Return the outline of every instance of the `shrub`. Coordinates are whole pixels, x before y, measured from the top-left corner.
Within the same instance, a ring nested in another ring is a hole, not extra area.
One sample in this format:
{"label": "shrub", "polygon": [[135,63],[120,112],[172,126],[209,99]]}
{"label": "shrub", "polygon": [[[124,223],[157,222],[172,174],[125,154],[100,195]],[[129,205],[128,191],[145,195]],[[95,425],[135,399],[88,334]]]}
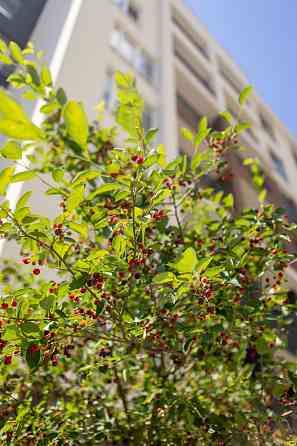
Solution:
{"label": "shrub", "polygon": [[[0,174],[0,191],[2,196],[0,233],[6,240],[15,240],[20,247],[20,261],[2,262],[2,291],[0,315],[1,381],[1,444],[26,445],[274,445],[295,444],[293,421],[297,375],[296,364],[280,354],[286,343],[286,329],[290,315],[296,308],[287,297],[285,270],[295,258],[284,247],[294,226],[287,222],[282,210],[266,203],[258,163],[250,161],[260,200],[258,209],[246,209],[238,215],[233,211],[233,196],[204,185],[211,176],[222,176],[226,165],[225,154],[240,150],[238,136],[248,126],[226,113],[221,114],[229,126],[221,133],[210,128],[206,118],[201,119],[196,135],[183,128],[183,136],[193,142],[193,158],[182,155],[168,164],[163,146],[155,144],[156,128],[145,132],[141,122],[143,102],[136,89],[133,76],[116,73],[118,105],[115,113],[117,126],[107,128],[102,124],[101,107],[99,119],[90,125],[82,104],[67,98],[64,90],[53,87],[50,73],[30,44],[23,52],[13,43],[8,48],[1,42],[1,59],[19,66],[9,80],[12,87],[19,89],[27,100],[41,99],[42,124],[32,124],[21,106],[4,91],[0,92],[0,131],[9,138],[0,152],[10,163]],[[59,198],[56,217],[34,213],[28,204],[32,191],[25,191],[13,209],[5,195],[10,184],[31,179],[46,186],[46,200]],[[248,86],[238,98],[242,107],[250,91]]]}

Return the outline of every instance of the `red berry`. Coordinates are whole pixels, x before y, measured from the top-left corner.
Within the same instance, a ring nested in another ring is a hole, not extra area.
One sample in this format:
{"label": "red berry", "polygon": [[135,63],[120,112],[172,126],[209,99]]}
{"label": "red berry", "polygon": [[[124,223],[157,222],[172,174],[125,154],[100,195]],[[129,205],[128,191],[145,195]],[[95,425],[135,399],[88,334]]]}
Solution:
{"label": "red berry", "polygon": [[7,310],[9,306],[8,303],[2,303],[1,307],[3,308],[1,309]]}
{"label": "red berry", "polygon": [[12,361],[12,357],[11,355],[8,355],[4,356],[4,364],[6,365],[10,365]]}
{"label": "red berry", "polygon": [[112,224],[112,225],[117,223],[118,221],[118,217],[115,215],[111,216],[109,219],[109,223]]}
{"label": "red berry", "polygon": [[16,308],[17,306],[17,302],[18,301],[14,300],[12,302],[12,307]]}
{"label": "red berry", "polygon": [[87,292],[87,289],[83,287],[81,289],[80,287],[80,292],[83,294]]}
{"label": "red berry", "polygon": [[41,271],[39,268],[34,268],[33,271],[34,276],[35,275],[39,275]]}
{"label": "red berry", "polygon": [[30,351],[31,353],[35,353],[39,351],[40,348],[39,347],[37,344],[32,344],[30,347]]}
{"label": "red berry", "polygon": [[144,160],[144,157],[140,156],[139,156],[136,161],[138,165],[139,163],[139,165],[143,164]]}
{"label": "red berry", "polygon": [[55,367],[58,363],[58,357],[55,355],[53,355],[51,359],[53,367],[54,365]]}
{"label": "red berry", "polygon": [[30,264],[31,260],[30,258],[24,258],[23,257],[22,262],[27,265],[28,264]]}

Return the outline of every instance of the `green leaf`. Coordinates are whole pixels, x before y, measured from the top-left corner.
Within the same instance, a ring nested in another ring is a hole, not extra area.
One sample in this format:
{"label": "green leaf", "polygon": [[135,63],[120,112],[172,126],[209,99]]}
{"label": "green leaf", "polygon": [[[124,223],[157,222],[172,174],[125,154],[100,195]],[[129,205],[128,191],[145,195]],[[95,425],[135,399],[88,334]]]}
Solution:
{"label": "green leaf", "polygon": [[134,82],[134,78],[129,73],[125,74],[122,73],[118,71],[115,74],[115,80],[118,87],[126,88],[130,88],[132,87]]}
{"label": "green leaf", "polygon": [[146,144],[150,144],[153,141],[159,130],[158,128],[152,128],[150,129],[149,129],[145,136],[145,142]]}
{"label": "green leaf", "polygon": [[11,65],[13,64],[13,60],[7,55],[2,53],[1,55],[0,53],[0,62],[7,65]]}
{"label": "green leaf", "polygon": [[224,202],[225,207],[229,208],[233,208],[234,204],[234,198],[232,194],[231,193],[229,194],[223,199],[223,204]]}
{"label": "green leaf", "polygon": [[96,306],[96,314],[97,316],[101,314],[105,306],[105,303],[107,303],[103,300],[101,300]]}
{"label": "green leaf", "polygon": [[115,252],[119,257],[123,257],[126,251],[126,247],[127,243],[125,238],[122,236],[118,236],[114,237],[112,242],[112,246]]}
{"label": "green leaf", "polygon": [[35,351],[35,350],[32,349],[32,344],[30,344],[27,348],[25,357],[26,361],[26,362],[31,370],[33,370],[37,368],[40,362],[41,356],[40,350]]}
{"label": "green leaf", "polygon": [[267,194],[267,190],[264,189],[259,193],[258,198],[260,203],[263,203],[265,201]]}
{"label": "green leaf", "polygon": [[0,52],[4,52],[4,53],[8,51],[8,48],[4,40],[2,39],[0,39]]}
{"label": "green leaf", "polygon": [[68,198],[66,203],[66,207],[68,211],[72,211],[79,206],[84,197],[84,186],[80,186],[73,191]]}
{"label": "green leaf", "polygon": [[40,332],[39,325],[36,323],[30,321],[26,321],[22,323],[20,327],[23,334],[30,338],[35,338],[40,336]]}
{"label": "green leaf", "polygon": [[56,169],[52,172],[52,176],[53,178],[56,182],[60,182],[63,179],[65,171],[63,170],[65,169],[59,168],[57,169]]}
{"label": "green leaf", "polygon": [[231,125],[233,122],[233,118],[231,113],[227,111],[223,111],[225,112],[220,112],[219,115],[227,122]]}
{"label": "green leaf", "polygon": [[256,161],[256,160],[252,158],[248,158],[244,160],[243,163],[245,165],[250,165],[255,163]]}
{"label": "green leaf", "polygon": [[13,99],[2,89],[0,89],[0,117],[2,114],[2,117],[8,120],[20,122],[27,123],[30,121],[20,105]]}
{"label": "green leaf", "polygon": [[209,151],[204,151],[202,152],[198,151],[194,156],[192,159],[191,164],[191,169],[195,171],[200,165],[203,161],[209,161],[210,159],[211,152]]}
{"label": "green leaf", "polygon": [[15,61],[20,64],[23,65],[25,61],[23,56],[22,51],[18,44],[12,41],[9,44],[9,48],[12,56]]}
{"label": "green leaf", "polygon": [[28,171],[21,172],[14,175],[13,176],[12,178],[11,183],[15,183],[19,182],[26,181],[30,180],[36,177],[36,172],[32,170],[28,170]]}
{"label": "green leaf", "polygon": [[88,121],[86,114],[82,105],[75,101],[69,101],[64,109],[64,119],[67,130],[70,138],[83,148],[87,147],[86,146],[89,132]]}
{"label": "green leaf", "polygon": [[15,142],[11,141],[10,141],[8,142],[7,142],[3,148],[2,147],[1,154],[6,158],[12,160],[17,160],[22,158],[22,150],[19,144]]}
{"label": "green leaf", "polygon": [[[20,121],[9,119],[0,119],[0,133],[8,137],[20,140],[39,141],[43,139],[44,135],[42,131],[35,125],[28,121],[24,122],[25,121]],[[1,104],[1,97],[0,102]],[[1,109],[0,112],[1,115]]]}
{"label": "green leaf", "polygon": [[62,242],[58,241],[56,241],[53,246],[53,248],[56,252],[61,258],[65,258],[64,257],[67,252],[69,248],[70,247],[66,244]]}
{"label": "green leaf", "polygon": [[63,88],[58,88],[56,95],[58,101],[61,106],[64,106],[67,102],[67,97],[65,92]]}
{"label": "green leaf", "polygon": [[88,225],[84,224],[79,224],[72,222],[70,222],[69,225],[68,225],[71,230],[80,234],[83,238],[87,239],[88,237]]}
{"label": "green leaf", "polygon": [[195,250],[192,248],[187,248],[183,254],[182,255],[178,262],[173,265],[176,270],[181,273],[192,273],[194,270],[196,266],[197,262],[197,256]]}
{"label": "green leaf", "polygon": [[41,72],[41,77],[42,83],[46,86],[51,86],[52,84],[52,77],[50,71],[46,65],[42,65]]}
{"label": "green leaf", "polygon": [[253,90],[253,87],[251,86],[246,86],[242,91],[239,96],[239,104],[242,105],[246,102],[248,98],[251,94]]}
{"label": "green leaf", "polygon": [[251,124],[247,122],[242,122],[240,123],[235,126],[235,130],[238,134],[242,132],[247,129],[251,128]]}
{"label": "green leaf", "polygon": [[208,127],[208,120],[206,116],[204,117],[200,120],[198,128],[198,132],[201,133],[207,131]]}
{"label": "green leaf", "polygon": [[16,210],[23,208],[26,204],[32,194],[32,191],[28,191],[24,193],[18,201],[16,205]]}
{"label": "green leaf", "polygon": [[184,139],[191,142],[193,141],[193,135],[191,131],[189,129],[185,128],[181,128],[181,133]]}
{"label": "green leaf", "polygon": [[174,281],[176,277],[175,276],[172,272],[164,272],[159,274],[158,274],[154,277],[153,282],[153,283],[160,284],[168,283]]}
{"label": "green leaf", "polygon": [[55,300],[55,296],[54,295],[50,295],[46,297],[40,302],[40,305],[44,310],[49,311],[49,309],[51,309],[54,304]]}
{"label": "green leaf", "polygon": [[80,173],[74,178],[74,179],[72,183],[72,187],[75,187],[81,184],[85,184],[86,182],[94,179],[100,175],[100,172],[96,171],[85,171]]}
{"label": "green leaf", "polygon": [[7,188],[13,176],[14,170],[15,170],[14,167],[7,167],[0,172],[0,195],[5,195],[6,191]]}
{"label": "green leaf", "polygon": [[88,195],[87,199],[90,200],[91,200],[98,195],[114,191],[119,190],[121,186],[117,183],[108,183],[103,185],[90,194]]}

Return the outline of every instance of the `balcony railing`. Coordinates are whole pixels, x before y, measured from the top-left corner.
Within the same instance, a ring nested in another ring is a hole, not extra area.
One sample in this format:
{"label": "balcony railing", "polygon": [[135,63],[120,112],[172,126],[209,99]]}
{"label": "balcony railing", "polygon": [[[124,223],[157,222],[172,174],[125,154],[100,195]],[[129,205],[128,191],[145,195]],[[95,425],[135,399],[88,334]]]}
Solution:
{"label": "balcony railing", "polygon": [[207,50],[203,44],[193,37],[183,25],[173,16],[172,19],[173,22],[176,26],[199,52],[200,53],[201,53],[204,58],[209,59],[209,56]]}
{"label": "balcony railing", "polygon": [[181,53],[177,48],[175,48],[174,53],[177,58],[191,73],[208,91],[211,95],[215,96],[215,92],[212,86],[208,80],[202,75],[201,74],[198,70],[193,67]]}
{"label": "balcony railing", "polygon": [[186,99],[179,94],[177,94],[177,109],[178,115],[184,122],[186,124],[193,130],[196,130],[199,122],[202,116],[202,115],[197,112],[188,102]]}

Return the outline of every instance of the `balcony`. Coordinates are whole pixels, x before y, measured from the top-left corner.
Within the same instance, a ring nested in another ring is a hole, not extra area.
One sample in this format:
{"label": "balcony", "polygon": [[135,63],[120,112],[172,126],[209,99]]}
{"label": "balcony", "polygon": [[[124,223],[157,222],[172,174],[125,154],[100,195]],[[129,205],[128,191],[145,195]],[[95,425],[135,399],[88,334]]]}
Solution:
{"label": "balcony", "polygon": [[199,122],[202,117],[202,115],[195,110],[188,102],[184,97],[179,94],[177,94],[177,109],[178,115],[189,128],[196,131]]}
{"label": "balcony", "polygon": [[212,96],[215,96],[215,92],[212,86],[208,80],[195,68],[193,67],[181,53],[180,50],[175,47],[174,53],[176,57],[199,82],[201,84],[205,87]]}
{"label": "balcony", "polygon": [[206,48],[203,43],[198,40],[198,39],[193,37],[185,27],[173,16],[172,21],[174,24],[180,31],[191,43],[199,52],[205,59],[209,60],[209,56]]}

